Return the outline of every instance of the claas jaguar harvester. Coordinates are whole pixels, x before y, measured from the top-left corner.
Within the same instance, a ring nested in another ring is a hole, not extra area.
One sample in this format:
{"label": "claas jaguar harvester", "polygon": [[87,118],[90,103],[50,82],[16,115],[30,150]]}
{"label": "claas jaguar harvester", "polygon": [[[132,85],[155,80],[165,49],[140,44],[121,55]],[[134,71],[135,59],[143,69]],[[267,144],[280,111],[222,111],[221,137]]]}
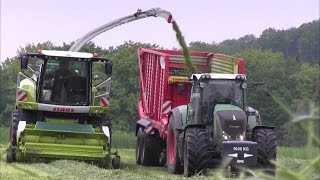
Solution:
{"label": "claas jaguar harvester", "polygon": [[137,138],[136,149],[136,163],[147,166],[166,164],[169,173],[183,174],[189,176],[204,172],[209,168],[220,167],[230,167],[231,171],[237,172],[244,167],[252,168],[257,167],[274,174],[276,168],[272,162],[276,159],[276,137],[273,128],[261,124],[259,112],[254,109],[245,105],[245,90],[247,86],[243,59],[215,53],[201,52],[190,52],[191,60],[196,72],[192,74],[188,71],[182,51],[149,49],[140,48],[138,52],[140,75],[140,94],[138,104],[139,118],[136,124],[136,134]]}
{"label": "claas jaguar harvester", "polygon": [[[10,131],[9,145],[6,156],[7,162],[20,161],[26,161],[32,159],[73,159],[94,162],[105,167],[109,165],[111,160],[113,168],[119,168],[120,158],[116,152],[111,153],[111,136],[110,121],[107,116],[109,101],[112,65],[112,62],[107,59],[98,57],[97,54],[78,52],[59,51],[49,50],[40,50],[36,53],[27,53],[21,54],[19,58],[21,62],[21,70],[18,74],[17,80],[16,103],[15,109],[13,110]],[[95,65],[100,68],[100,79],[98,74],[93,74]],[[115,156],[111,159],[111,155]]]}

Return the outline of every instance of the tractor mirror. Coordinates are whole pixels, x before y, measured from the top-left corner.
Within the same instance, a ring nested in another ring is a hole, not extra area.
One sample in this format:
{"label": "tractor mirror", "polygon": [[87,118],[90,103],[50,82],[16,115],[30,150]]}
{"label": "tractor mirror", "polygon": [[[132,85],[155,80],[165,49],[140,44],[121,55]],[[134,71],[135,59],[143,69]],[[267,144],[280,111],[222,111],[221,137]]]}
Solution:
{"label": "tractor mirror", "polygon": [[112,63],[113,62],[109,61],[105,63],[105,74],[107,75],[111,75],[112,73]]}
{"label": "tractor mirror", "polygon": [[257,111],[253,108],[251,107],[246,107],[245,110],[246,115],[248,116],[253,114]]}
{"label": "tractor mirror", "polygon": [[28,57],[23,56],[22,58],[21,56],[21,62],[20,66],[21,64],[21,69],[27,69],[28,67],[28,59],[29,61]]}

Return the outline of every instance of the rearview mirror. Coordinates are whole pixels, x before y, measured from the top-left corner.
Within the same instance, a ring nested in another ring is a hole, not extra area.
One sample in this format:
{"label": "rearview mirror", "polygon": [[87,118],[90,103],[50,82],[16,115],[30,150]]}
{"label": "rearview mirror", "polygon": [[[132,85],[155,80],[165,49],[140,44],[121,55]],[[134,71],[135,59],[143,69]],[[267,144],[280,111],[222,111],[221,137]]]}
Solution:
{"label": "rearview mirror", "polygon": [[99,75],[94,75],[93,78],[95,80],[97,80],[99,77]]}
{"label": "rearview mirror", "polygon": [[112,63],[113,62],[109,61],[105,63],[105,74],[107,75],[111,75],[112,73]]}
{"label": "rearview mirror", "polygon": [[28,67],[28,62],[29,58],[25,56],[24,56],[22,57],[21,58],[21,62],[20,66],[21,64],[21,69],[27,69]]}

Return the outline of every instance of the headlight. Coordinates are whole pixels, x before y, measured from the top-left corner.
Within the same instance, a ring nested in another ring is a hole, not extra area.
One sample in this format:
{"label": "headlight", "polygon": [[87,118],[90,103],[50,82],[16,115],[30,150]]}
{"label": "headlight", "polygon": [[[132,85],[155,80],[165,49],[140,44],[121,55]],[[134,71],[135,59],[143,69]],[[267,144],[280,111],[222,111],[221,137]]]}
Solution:
{"label": "headlight", "polygon": [[231,139],[231,137],[223,131],[222,132],[223,139],[227,141]]}
{"label": "headlight", "polygon": [[238,137],[237,135],[237,140],[244,141],[245,139],[245,131],[244,133],[239,135]]}
{"label": "headlight", "polygon": [[243,141],[244,139],[244,135],[240,135],[240,141]]}
{"label": "headlight", "polygon": [[241,80],[246,80],[246,76],[244,75],[238,75],[237,74],[236,79]]}
{"label": "headlight", "polygon": [[211,75],[209,74],[203,74],[201,77],[201,79],[211,79]]}

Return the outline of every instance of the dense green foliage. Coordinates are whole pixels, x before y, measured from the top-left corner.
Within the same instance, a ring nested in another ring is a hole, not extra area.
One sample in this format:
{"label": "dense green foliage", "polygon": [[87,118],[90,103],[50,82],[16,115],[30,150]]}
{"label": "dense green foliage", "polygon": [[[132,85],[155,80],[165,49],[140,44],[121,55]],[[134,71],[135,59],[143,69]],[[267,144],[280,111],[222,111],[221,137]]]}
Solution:
{"label": "dense green foliage", "polygon": [[[314,22],[305,24],[298,28],[294,28],[287,30],[277,30],[271,29],[265,30],[259,38],[249,35],[243,37],[236,40],[227,40],[218,44],[214,43],[210,44],[199,42],[191,42],[188,47],[193,50],[220,52],[230,55],[241,56],[246,60],[246,72],[249,82],[258,82],[262,81],[266,84],[247,90],[247,104],[259,110],[262,116],[264,124],[276,126],[279,133],[280,137],[278,142],[288,146],[295,145],[307,145],[306,136],[299,134],[300,130],[290,125],[289,120],[300,114],[309,115],[319,115],[320,89],[320,76],[319,57],[319,20]],[[119,46],[106,49],[97,46],[93,43],[88,43],[80,50],[87,52],[97,52],[102,56],[113,60],[112,88],[110,114],[114,125],[118,130],[129,131],[134,129],[135,120],[137,117],[137,106],[139,87],[139,78],[137,58],[137,50],[139,47],[152,48],[159,48],[156,44],[150,44],[136,43],[129,41]],[[14,108],[15,94],[16,76],[19,70],[19,61],[13,57],[2,62],[0,66],[0,92],[1,96],[0,107],[0,124],[8,126],[11,118],[11,112]],[[41,44],[30,44],[19,51],[35,52],[38,48],[49,49],[68,50],[71,45],[65,43],[61,46],[55,46],[50,42],[46,42]]]}
{"label": "dense green foliage", "polygon": [[273,28],[270,28],[263,31],[260,37],[258,38],[251,34],[245,36],[238,39],[230,39],[223,41],[219,43],[212,42],[212,44],[198,41],[189,43],[192,50],[212,51],[221,53],[230,54],[240,53],[247,49],[255,49],[270,50],[273,52],[282,52],[285,58],[290,58],[295,59],[299,61],[308,62],[313,64],[318,63],[319,65],[320,55],[320,20],[316,20],[309,23],[302,24],[299,28],[291,28],[287,30],[277,30]]}

